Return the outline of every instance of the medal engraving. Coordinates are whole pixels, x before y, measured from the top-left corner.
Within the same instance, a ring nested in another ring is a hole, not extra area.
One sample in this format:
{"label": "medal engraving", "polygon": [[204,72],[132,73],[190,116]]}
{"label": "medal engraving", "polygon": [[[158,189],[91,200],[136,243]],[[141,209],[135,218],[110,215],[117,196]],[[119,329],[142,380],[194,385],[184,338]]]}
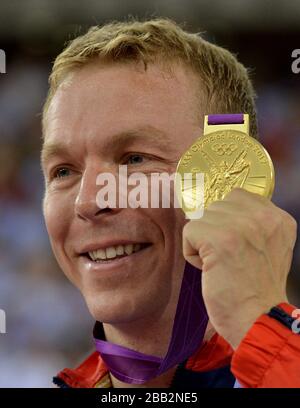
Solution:
{"label": "medal engraving", "polygon": [[[270,156],[262,145],[255,139],[240,131],[231,129],[210,133],[199,138],[195,142],[181,158],[177,167],[177,172],[182,178],[187,173],[192,173],[192,178],[198,173],[204,173],[204,208],[207,208],[214,201],[224,199],[227,194],[233,189],[239,187],[266,197],[271,198],[274,188],[274,169]],[[183,184],[177,183],[177,194],[182,195],[184,205],[183,209],[186,213],[189,209],[197,208],[197,204],[193,198],[197,196],[194,187],[185,190]],[[187,203],[190,203],[190,207],[187,207]]]}

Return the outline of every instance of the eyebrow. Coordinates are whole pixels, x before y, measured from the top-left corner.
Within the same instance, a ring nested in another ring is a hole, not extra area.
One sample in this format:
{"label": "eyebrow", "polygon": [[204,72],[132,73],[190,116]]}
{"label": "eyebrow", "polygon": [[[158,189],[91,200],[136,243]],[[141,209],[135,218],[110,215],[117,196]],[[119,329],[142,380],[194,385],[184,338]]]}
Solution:
{"label": "eyebrow", "polygon": [[65,145],[61,142],[56,142],[54,143],[44,143],[41,152],[41,161],[42,165],[43,165],[53,157],[61,156],[65,156],[68,152],[67,146]]}
{"label": "eyebrow", "polygon": [[161,150],[167,150],[171,149],[172,144],[170,138],[166,134],[166,133],[152,126],[147,126],[131,130],[118,133],[113,136],[108,140],[104,143],[103,150],[107,150],[111,149],[114,145],[118,145],[124,147],[134,142],[144,141],[151,145],[157,147]]}
{"label": "eyebrow", "polygon": [[[147,126],[118,133],[114,135],[105,142],[101,150],[105,153],[108,152],[117,145],[123,147],[123,148],[136,141],[141,141],[149,143],[151,145],[156,147],[162,151],[173,152],[175,146],[165,132],[151,126]],[[41,153],[41,161],[43,165],[53,157],[70,155],[68,149],[68,145],[60,141],[51,143],[44,142]]]}

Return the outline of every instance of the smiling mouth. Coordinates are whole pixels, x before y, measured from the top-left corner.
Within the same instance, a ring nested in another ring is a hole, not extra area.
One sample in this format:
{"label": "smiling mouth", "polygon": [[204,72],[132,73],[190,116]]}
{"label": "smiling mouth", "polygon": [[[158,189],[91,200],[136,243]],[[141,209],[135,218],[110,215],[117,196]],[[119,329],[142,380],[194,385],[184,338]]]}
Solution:
{"label": "smiling mouth", "polygon": [[130,256],[147,248],[153,244],[150,243],[138,243],[134,244],[131,244],[112,246],[105,248],[100,248],[96,250],[87,252],[82,254],[81,255],[93,262],[100,263],[105,263]]}

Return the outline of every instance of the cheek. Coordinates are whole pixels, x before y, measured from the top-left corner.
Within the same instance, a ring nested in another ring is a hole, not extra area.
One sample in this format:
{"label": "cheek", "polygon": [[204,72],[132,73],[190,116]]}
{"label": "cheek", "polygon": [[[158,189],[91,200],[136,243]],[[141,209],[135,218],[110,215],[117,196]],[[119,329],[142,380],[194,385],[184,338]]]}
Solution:
{"label": "cheek", "polygon": [[63,198],[55,195],[50,194],[46,194],[43,203],[43,209],[45,221],[50,240],[54,250],[58,247],[63,245],[64,240],[67,235],[69,227],[71,221],[70,216],[72,214],[71,210],[67,204],[67,200],[63,200]]}
{"label": "cheek", "polygon": [[159,227],[162,233],[165,246],[168,256],[172,255],[173,256],[177,255],[180,257],[182,254],[182,235],[183,227],[185,223],[185,218],[183,213],[181,209],[169,208],[171,209],[153,209],[152,212],[153,218]]}
{"label": "cheek", "polygon": [[182,233],[185,222],[185,218],[181,209],[167,209],[165,210],[160,210],[161,214],[160,215],[161,229],[164,236],[164,240],[165,246],[164,251],[164,255],[161,260],[166,267],[169,275],[166,279],[170,279],[169,283],[173,289],[174,293],[179,292],[181,285],[184,269],[185,261],[182,248]]}
{"label": "cheek", "polygon": [[183,214],[181,209],[173,209],[173,214],[169,221],[170,221],[169,230],[171,236],[172,236],[174,248],[179,252],[179,255],[182,255],[182,235],[183,229],[185,222],[185,218]]}

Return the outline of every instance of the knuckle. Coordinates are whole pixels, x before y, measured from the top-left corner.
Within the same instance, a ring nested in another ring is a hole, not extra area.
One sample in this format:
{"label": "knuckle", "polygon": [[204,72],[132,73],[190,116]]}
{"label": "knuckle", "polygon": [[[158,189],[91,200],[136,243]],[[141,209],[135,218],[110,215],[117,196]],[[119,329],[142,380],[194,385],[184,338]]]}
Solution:
{"label": "knuckle", "polygon": [[298,227],[297,222],[294,217],[289,214],[290,213],[285,212],[284,223],[285,226],[288,230],[292,237],[296,239],[297,233],[297,229]]}
{"label": "knuckle", "polygon": [[276,206],[270,206],[266,205],[261,208],[257,211],[255,216],[256,222],[260,228],[264,230],[267,236],[271,236],[280,232],[284,232],[294,239],[296,239],[297,231],[297,222],[290,214]]}
{"label": "knuckle", "polygon": [[186,239],[190,237],[194,232],[197,229],[199,229],[198,221],[197,220],[193,220],[186,223],[183,228],[182,233],[183,238]]}
{"label": "knuckle", "polygon": [[287,221],[289,225],[290,228],[296,231],[297,229],[297,223],[296,219],[292,216],[290,214],[286,213],[287,217]]}
{"label": "knuckle", "polygon": [[272,233],[278,229],[282,224],[282,218],[279,213],[278,213],[268,206],[263,206],[261,209],[256,212],[255,216],[256,220],[261,227],[263,227]]}

